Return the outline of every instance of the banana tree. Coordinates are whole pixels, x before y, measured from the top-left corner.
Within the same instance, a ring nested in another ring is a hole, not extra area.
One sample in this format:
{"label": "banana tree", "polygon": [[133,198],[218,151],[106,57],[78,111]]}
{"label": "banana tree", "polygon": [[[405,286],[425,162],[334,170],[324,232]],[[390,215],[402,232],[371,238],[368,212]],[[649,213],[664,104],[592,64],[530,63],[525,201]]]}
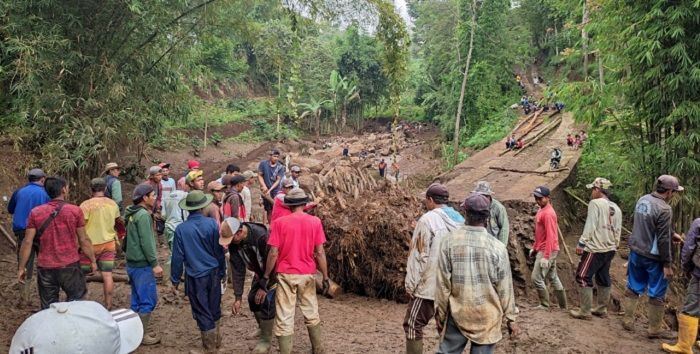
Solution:
{"label": "banana tree", "polygon": [[337,111],[338,105],[339,102],[342,108],[341,113],[341,127],[343,130],[346,126],[347,120],[347,110],[349,103],[360,98],[360,94],[354,82],[343,77],[336,70],[332,70],[330,77],[330,90],[333,95],[334,113],[334,122],[337,130],[338,126],[338,115]]}
{"label": "banana tree", "polygon": [[309,115],[313,115],[314,119],[315,128],[316,136],[320,136],[320,118],[326,103],[332,102],[328,100],[319,101],[312,97],[310,102],[306,103],[299,103],[298,106],[305,110],[300,116],[300,120],[302,120]]}

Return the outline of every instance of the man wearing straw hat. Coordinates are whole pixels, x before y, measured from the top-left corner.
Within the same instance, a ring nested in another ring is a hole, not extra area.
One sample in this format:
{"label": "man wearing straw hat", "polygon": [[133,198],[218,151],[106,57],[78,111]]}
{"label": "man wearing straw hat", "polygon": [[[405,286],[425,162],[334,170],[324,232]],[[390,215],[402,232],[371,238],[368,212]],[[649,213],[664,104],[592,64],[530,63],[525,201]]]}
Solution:
{"label": "man wearing straw hat", "polygon": [[[284,197],[284,203],[292,210],[292,214],[280,218],[271,223],[268,244],[270,248],[262,282],[268,282],[274,269],[277,273],[278,285],[275,296],[275,314],[274,333],[278,338],[280,353],[287,354],[292,352],[292,339],[294,332],[294,317],[297,298],[305,320],[312,346],[312,352],[316,354],[324,352],[321,337],[321,329],[314,276],[317,266],[323,277],[323,288],[325,293],[330,285],[324,246],[326,239],[320,218],[304,213],[304,206],[309,202],[309,198],[301,188],[294,188]],[[261,289],[266,290],[265,284],[261,284]]]}
{"label": "man wearing straw hat", "polygon": [[105,172],[105,179],[106,183],[105,196],[112,199],[118,206],[122,215],[123,215],[124,211],[121,183],[118,177],[119,177],[121,170],[117,163],[111,162],[106,164],[104,174]]}
{"label": "man wearing straw hat", "polygon": [[204,349],[208,352],[214,352],[221,344],[218,322],[221,316],[221,280],[225,274],[225,260],[223,248],[219,244],[219,227],[215,220],[202,215],[202,210],[213,201],[213,196],[194,189],[179,204],[180,208],[189,212],[187,220],[176,227],[173,245],[171,281],[176,291],[180,282],[180,276],[184,262],[185,279],[186,285],[185,290],[190,302],[193,316],[201,332],[201,338]]}

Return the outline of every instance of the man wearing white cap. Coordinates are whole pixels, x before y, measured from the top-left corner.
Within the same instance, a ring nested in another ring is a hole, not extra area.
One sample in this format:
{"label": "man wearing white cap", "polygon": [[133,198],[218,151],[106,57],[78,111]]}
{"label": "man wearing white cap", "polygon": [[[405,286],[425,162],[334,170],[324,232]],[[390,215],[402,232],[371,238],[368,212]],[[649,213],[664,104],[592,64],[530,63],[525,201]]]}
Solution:
{"label": "man wearing white cap", "polygon": [[[591,314],[601,317],[607,317],[607,305],[609,301],[612,282],[610,278],[609,269],[620,241],[622,222],[622,213],[618,205],[609,200],[610,190],[612,184],[609,180],[599,177],[585,187],[591,190],[591,200],[588,205],[588,211],[585,226],[575,252],[582,257],[576,272],[576,281],[580,288],[579,294],[580,298],[580,310],[571,310],[571,316],[578,319],[591,319]],[[598,306],[591,312],[593,292],[593,278],[598,285],[597,298]]]}
{"label": "man wearing white cap", "polygon": [[[143,337],[143,328],[138,316],[135,312],[127,309],[120,309],[109,312],[97,302],[90,301],[55,302],[47,309],[36,313],[26,319],[13,336],[9,352],[25,354],[33,353],[74,354],[112,353],[119,354],[131,353],[137,349]],[[82,335],[78,339],[75,335]]]}

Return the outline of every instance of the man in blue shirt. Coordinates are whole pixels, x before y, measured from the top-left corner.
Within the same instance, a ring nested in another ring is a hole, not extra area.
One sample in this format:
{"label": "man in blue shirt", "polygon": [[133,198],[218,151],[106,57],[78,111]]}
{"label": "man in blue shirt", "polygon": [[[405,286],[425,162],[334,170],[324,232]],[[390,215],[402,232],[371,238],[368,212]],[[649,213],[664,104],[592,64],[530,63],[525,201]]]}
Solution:
{"label": "man in blue shirt", "polygon": [[[43,185],[46,175],[41,169],[36,168],[29,171],[28,178],[28,183],[13,193],[6,210],[13,215],[12,227],[14,233],[17,238],[17,244],[20,246],[24,239],[27,222],[30,211],[35,207],[47,203],[50,199]],[[33,270],[33,263],[36,253],[36,249],[32,248],[29,259],[26,266],[27,271],[26,280],[22,287],[20,295],[21,296],[20,307],[29,303],[29,295],[31,287],[31,281]],[[19,247],[17,247],[18,261],[19,262]]]}
{"label": "man in blue shirt", "polygon": [[186,198],[180,201],[179,205],[182,210],[190,211],[186,221],[176,227],[173,245],[171,281],[177,291],[184,262],[186,287],[185,291],[190,301],[193,316],[201,332],[202,343],[206,352],[214,352],[221,344],[221,339],[218,322],[221,316],[221,280],[225,274],[225,264],[224,249],[219,243],[219,226],[214,219],[204,216],[201,211],[212,202],[213,196],[197,189],[188,194]]}
{"label": "man in blue shirt", "polygon": [[268,160],[263,160],[259,163],[258,170],[258,177],[263,197],[263,205],[267,215],[267,220],[270,220],[273,204],[274,206],[274,198],[279,191],[281,182],[285,176],[285,166],[281,163],[279,163],[280,151],[276,149],[270,151]]}

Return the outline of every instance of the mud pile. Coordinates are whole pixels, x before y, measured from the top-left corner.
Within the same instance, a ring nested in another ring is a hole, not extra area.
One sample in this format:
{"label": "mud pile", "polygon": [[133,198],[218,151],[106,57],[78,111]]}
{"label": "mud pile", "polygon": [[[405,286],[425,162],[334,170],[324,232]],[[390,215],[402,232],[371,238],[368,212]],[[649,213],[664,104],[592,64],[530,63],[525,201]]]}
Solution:
{"label": "mud pile", "polygon": [[368,296],[402,301],[405,293],[404,286],[405,268],[412,232],[412,222],[421,214],[421,202],[405,189],[400,188],[384,179],[378,181],[370,172],[348,161],[339,161],[319,173],[306,176],[302,181],[302,187],[309,186],[316,198],[322,200],[315,213],[323,222],[327,240],[326,249],[331,277],[346,291]]}

